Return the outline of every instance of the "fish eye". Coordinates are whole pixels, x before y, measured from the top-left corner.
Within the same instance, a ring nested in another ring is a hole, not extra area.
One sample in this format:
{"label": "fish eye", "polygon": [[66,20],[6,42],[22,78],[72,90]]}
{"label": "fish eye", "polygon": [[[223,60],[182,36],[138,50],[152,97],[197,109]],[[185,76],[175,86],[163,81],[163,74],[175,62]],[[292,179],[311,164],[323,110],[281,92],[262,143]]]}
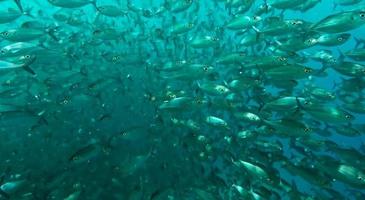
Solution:
{"label": "fish eye", "polygon": [[359,180],[362,181],[364,179],[360,176],[356,178]]}
{"label": "fish eye", "polygon": [[238,56],[244,57],[245,55],[246,54],[242,52],[238,54],[240,55]]}
{"label": "fish eye", "polygon": [[124,131],[122,132],[121,133],[122,137],[123,136],[127,135],[127,133],[128,132]]}
{"label": "fish eye", "polygon": [[312,70],[308,68],[304,68],[304,72],[306,73],[310,73],[311,71]]}
{"label": "fish eye", "polygon": [[361,12],[360,15],[361,18],[365,18],[365,12]]}
{"label": "fish eye", "polygon": [[344,38],[340,37],[339,36],[338,41],[342,41],[343,39]]}
{"label": "fish eye", "polygon": [[304,132],[308,133],[308,131],[309,133],[311,129],[307,127],[304,129]]}
{"label": "fish eye", "polygon": [[188,26],[190,28],[192,28],[194,24],[193,23],[189,23]]}
{"label": "fish eye", "polygon": [[8,32],[4,32],[2,33],[4,36],[8,36],[10,34]]}
{"label": "fish eye", "polygon": [[25,58],[29,59],[31,56],[29,55],[25,55]]}
{"label": "fish eye", "polygon": [[114,61],[118,60],[117,59],[117,56],[115,56],[111,59]]}
{"label": "fish eye", "polygon": [[224,92],[225,91],[224,88],[220,88],[219,90],[220,92]]}
{"label": "fish eye", "polygon": [[278,60],[281,61],[286,61],[286,58],[284,57],[279,57]]}
{"label": "fish eye", "polygon": [[349,115],[345,115],[345,118],[350,119],[352,117]]}
{"label": "fish eye", "polygon": [[146,9],[142,12],[144,12],[144,15],[151,15],[151,11],[147,9]]}
{"label": "fish eye", "polygon": [[195,102],[198,104],[202,104],[203,103],[202,100],[199,99]]}
{"label": "fish eye", "polygon": [[206,66],[202,69],[205,71],[208,71],[208,66]]}
{"label": "fish eye", "polygon": [[5,50],[1,50],[0,52],[1,54],[5,54]]}

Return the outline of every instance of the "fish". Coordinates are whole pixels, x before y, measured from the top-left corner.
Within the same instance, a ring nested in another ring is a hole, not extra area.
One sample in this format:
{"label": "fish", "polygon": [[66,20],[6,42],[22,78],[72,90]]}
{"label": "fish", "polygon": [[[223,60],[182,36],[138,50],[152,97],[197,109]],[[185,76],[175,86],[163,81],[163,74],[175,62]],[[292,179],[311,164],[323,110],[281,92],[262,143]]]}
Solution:
{"label": "fish", "polygon": [[261,18],[257,16],[249,17],[251,16],[238,16],[234,18],[229,22],[227,23],[226,27],[229,29],[236,30],[240,30],[250,28],[253,26],[254,26],[261,21]]}
{"label": "fish", "polygon": [[67,8],[77,8],[85,6],[89,4],[91,4],[95,7],[97,7],[96,5],[96,1],[94,0],[72,0],[68,1],[58,0],[47,0],[50,4],[58,7]]}
{"label": "fish", "polygon": [[150,199],[208,199],[364,199],[364,124],[365,104],[364,100],[365,76],[364,51],[365,40],[362,35],[364,6],[363,1],[355,0],[320,1],[316,0],[267,0],[263,1],[243,0],[188,0],[138,1],[52,0],[42,1],[0,0],[2,6],[0,10],[0,151],[0,199]]}
{"label": "fish", "polygon": [[28,28],[19,28],[17,29],[10,29],[6,31],[0,32],[0,37],[1,37],[6,40],[8,40],[14,42],[28,42],[33,40],[38,39],[48,34],[44,32],[44,31],[36,29]]}
{"label": "fish", "polygon": [[11,22],[17,19],[21,16],[22,16],[22,12],[19,12],[19,11],[12,8],[7,8],[9,9],[5,9],[0,12],[0,24],[3,24]]}
{"label": "fish", "polygon": [[215,47],[219,46],[219,39],[214,37],[209,36],[206,36],[202,37],[197,37],[193,39],[191,39],[190,45],[194,48],[204,48]]}
{"label": "fish", "polygon": [[97,6],[96,8],[101,14],[106,16],[113,17],[125,16],[127,13],[127,12],[113,5],[104,5],[100,6]]}
{"label": "fish", "polygon": [[311,26],[311,30],[328,33],[337,33],[349,31],[360,27],[364,24],[365,24],[365,12],[362,10],[355,10],[353,11],[347,11],[334,14],[328,16],[316,23]]}
{"label": "fish", "polygon": [[102,150],[102,146],[101,144],[97,142],[93,142],[78,149],[69,156],[68,161],[69,163],[74,164],[78,164],[88,162],[92,159],[99,155],[99,152],[100,154]]}
{"label": "fish", "polygon": [[356,48],[358,49],[355,49],[345,52],[344,55],[356,61],[365,61],[365,49],[361,48]]}
{"label": "fish", "polygon": [[297,6],[305,3],[307,1],[303,0],[297,0],[293,1],[285,0],[274,0],[267,2],[273,7],[279,9],[289,9],[297,7]]}
{"label": "fish", "polygon": [[1,70],[10,69],[15,69],[19,68],[23,69],[33,75],[37,74],[30,68],[30,65],[34,63],[36,59],[36,57],[31,55],[20,56],[18,63],[14,63],[0,60],[0,68]]}
{"label": "fish", "polygon": [[319,104],[314,104],[310,103],[305,106],[303,106],[303,109],[309,114],[314,117],[314,118],[324,122],[333,123],[346,123],[351,122],[354,118],[354,116],[348,112],[338,107],[334,106],[323,105]]}

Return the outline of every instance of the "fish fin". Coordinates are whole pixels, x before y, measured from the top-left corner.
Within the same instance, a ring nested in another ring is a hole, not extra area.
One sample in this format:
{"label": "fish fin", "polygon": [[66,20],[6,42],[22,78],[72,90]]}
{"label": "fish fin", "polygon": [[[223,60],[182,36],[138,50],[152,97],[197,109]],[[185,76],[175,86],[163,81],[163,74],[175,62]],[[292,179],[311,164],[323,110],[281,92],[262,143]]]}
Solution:
{"label": "fish fin", "polygon": [[33,69],[32,70],[28,64],[24,65],[23,64],[22,68],[29,73],[33,75],[36,75],[35,71]]}
{"label": "fish fin", "polygon": [[20,11],[21,12],[23,13],[24,12],[21,2],[21,0],[14,0],[15,4],[16,4]]}
{"label": "fish fin", "polygon": [[98,9],[97,6],[96,2],[97,4],[97,0],[93,0],[90,2],[94,7],[96,9]]}

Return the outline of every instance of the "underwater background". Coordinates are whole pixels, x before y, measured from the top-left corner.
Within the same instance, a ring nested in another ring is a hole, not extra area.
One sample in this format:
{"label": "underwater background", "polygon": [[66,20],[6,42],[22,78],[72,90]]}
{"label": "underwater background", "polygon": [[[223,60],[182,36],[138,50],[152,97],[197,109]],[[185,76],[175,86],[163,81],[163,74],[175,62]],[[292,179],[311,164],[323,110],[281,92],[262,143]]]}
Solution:
{"label": "underwater background", "polygon": [[313,200],[365,200],[365,102],[364,97],[365,77],[365,1],[359,0],[109,0],[0,0],[0,199],[29,200],[101,200],[237,200],[273,200],[280,199]]}

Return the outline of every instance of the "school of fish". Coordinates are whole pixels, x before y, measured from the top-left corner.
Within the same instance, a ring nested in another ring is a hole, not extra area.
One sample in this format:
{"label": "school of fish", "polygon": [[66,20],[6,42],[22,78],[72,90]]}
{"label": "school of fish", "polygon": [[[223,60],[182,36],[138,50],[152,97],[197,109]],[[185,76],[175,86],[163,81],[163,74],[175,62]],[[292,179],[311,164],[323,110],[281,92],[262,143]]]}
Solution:
{"label": "school of fish", "polygon": [[[0,199],[31,200],[261,200],[365,200],[365,1],[360,0],[150,0],[0,0]],[[319,5],[324,8],[317,13]]]}

